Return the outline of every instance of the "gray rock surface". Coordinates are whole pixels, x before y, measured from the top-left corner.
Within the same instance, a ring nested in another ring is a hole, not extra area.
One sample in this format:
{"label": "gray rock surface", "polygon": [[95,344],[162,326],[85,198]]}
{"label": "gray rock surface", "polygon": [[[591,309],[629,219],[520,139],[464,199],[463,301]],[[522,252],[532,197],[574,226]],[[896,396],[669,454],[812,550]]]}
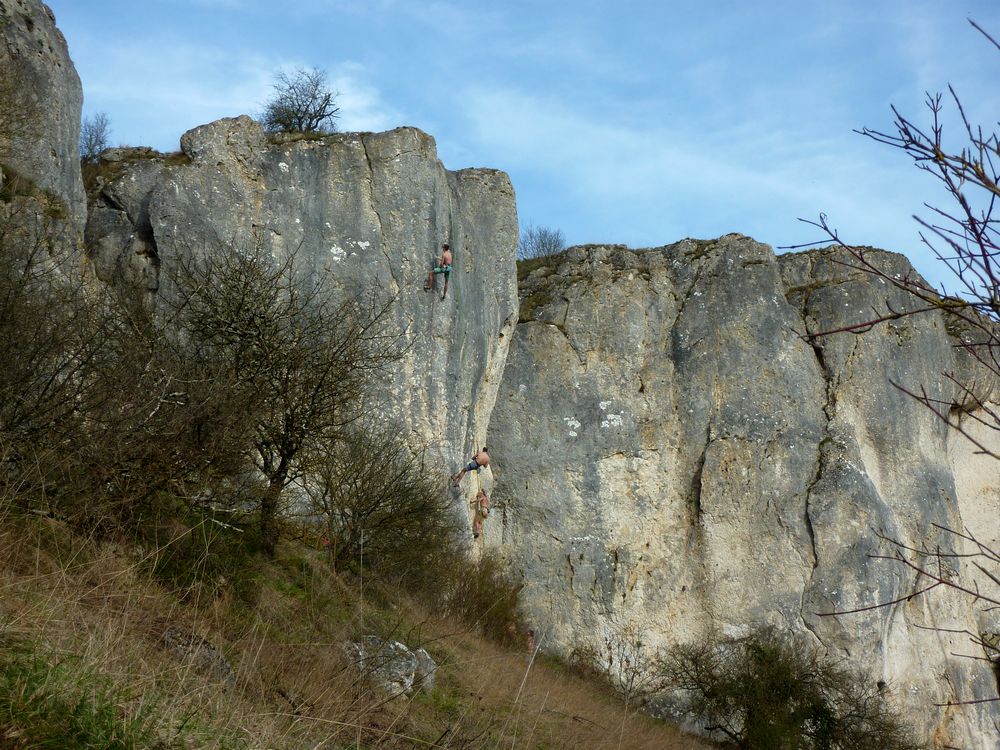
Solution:
{"label": "gray rock surface", "polygon": [[416,665],[414,675],[414,685],[424,692],[429,692],[433,691],[435,684],[435,677],[438,666],[434,660],[426,650],[421,647],[413,651],[416,661]]}
{"label": "gray rock surface", "polygon": [[[886,683],[929,737],[961,746],[994,746],[998,740],[993,706],[937,710],[931,704],[994,695],[998,685],[984,663],[948,655],[968,650],[967,636],[922,629],[931,626],[974,631],[977,616],[960,595],[904,598],[914,590],[914,577],[899,564],[869,558],[881,548],[876,531],[911,544],[934,543],[932,523],[962,528],[961,489],[971,498],[978,491],[949,452],[949,432],[941,421],[889,383],[921,384],[946,403],[962,399],[942,373],[969,367],[935,314],[905,318],[860,336],[837,335],[806,341],[799,333],[824,331],[871,318],[887,299],[899,311],[914,303],[897,291],[841,264],[833,250],[776,257],[769,247],[736,234],[715,241],[692,241],[640,252],[607,245],[576,248],[521,266],[521,312],[488,438],[499,478],[494,497],[496,520],[486,528],[486,545],[500,547],[524,578],[525,615],[550,649],[566,654],[581,648],[599,649],[622,630],[640,633],[650,648],[768,625],[805,635]],[[904,597],[901,603],[844,618],[823,615]],[[886,253],[877,257],[901,275],[911,270],[904,258]],[[998,486],[998,466],[978,485]]]}
{"label": "gray rock surface", "polygon": [[[395,298],[392,316],[407,353],[385,388],[387,416],[398,423],[411,446],[426,451],[426,462],[444,477],[483,442],[517,312],[515,257],[517,222],[513,190],[505,173],[487,169],[446,170],[438,159],[433,138],[415,129],[403,128],[384,133],[344,133],[315,138],[268,137],[254,120],[244,117],[221,120],[189,131],[181,139],[182,153],[114,152],[109,175],[91,206],[86,241],[100,278],[120,280],[159,298],[170,294],[170,271],[182,259],[227,243],[260,243],[278,259],[294,253],[313,268],[331,267],[346,294],[362,295],[375,286],[381,298]],[[450,242],[456,259],[446,300],[422,290],[426,275],[443,242]],[[467,502],[456,497],[456,508],[471,514]]]}
{"label": "gray rock surface", "polygon": [[0,65],[4,78],[0,85],[0,161],[64,202],[67,214],[77,235],[82,232],[86,218],[86,201],[81,177],[78,146],[82,100],[81,83],[69,55],[65,39],[56,27],[54,15],[48,6],[38,0],[0,0]]}
{"label": "gray rock surface", "polygon": [[412,651],[403,643],[396,641],[389,641],[374,635],[367,635],[356,641],[347,642],[344,646],[345,656],[366,681],[391,696],[409,695],[416,689],[427,691],[433,690],[434,676],[437,666],[426,650],[419,648]]}
{"label": "gray rock surface", "polygon": [[219,650],[204,638],[180,627],[170,626],[164,631],[162,639],[167,650],[180,660],[187,662],[200,672],[233,687],[236,683],[236,676],[231,666]]}

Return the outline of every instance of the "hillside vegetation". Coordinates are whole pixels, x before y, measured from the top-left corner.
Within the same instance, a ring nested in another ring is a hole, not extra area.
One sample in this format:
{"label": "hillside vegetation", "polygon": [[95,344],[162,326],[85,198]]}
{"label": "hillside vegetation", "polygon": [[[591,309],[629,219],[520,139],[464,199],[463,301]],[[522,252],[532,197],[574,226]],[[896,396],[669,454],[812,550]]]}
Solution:
{"label": "hillside vegetation", "polygon": [[[187,528],[172,542],[153,548],[82,535],[57,520],[6,514],[0,532],[0,744],[6,748],[403,748],[702,748],[711,746],[625,707],[611,691],[572,674],[563,664],[531,658],[522,642],[503,646],[484,637],[482,626],[447,615],[384,581],[373,583],[332,573],[318,537],[284,543],[273,560],[233,547],[224,552],[212,547],[213,523]],[[342,643],[369,632],[426,648],[438,664],[434,690],[391,698],[373,687],[343,658]],[[232,669],[232,674],[178,651],[170,633],[189,633],[193,643],[205,638]]]}

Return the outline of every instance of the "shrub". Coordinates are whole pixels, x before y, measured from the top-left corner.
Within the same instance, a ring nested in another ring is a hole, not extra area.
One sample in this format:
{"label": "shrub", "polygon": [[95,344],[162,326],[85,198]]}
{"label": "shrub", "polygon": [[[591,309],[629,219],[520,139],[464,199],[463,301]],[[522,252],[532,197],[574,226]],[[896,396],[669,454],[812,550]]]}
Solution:
{"label": "shrub", "polygon": [[510,645],[521,641],[523,635],[520,630],[518,613],[519,595],[524,585],[514,581],[507,567],[499,557],[491,553],[485,553],[477,563],[455,559],[452,574],[453,580],[447,597],[446,608],[450,613],[477,628],[486,636],[497,642]]}
{"label": "shrub", "polygon": [[257,555],[259,547],[254,528],[228,516],[208,509],[191,511],[179,503],[172,505],[162,502],[156,517],[144,518],[138,529],[140,542],[153,550],[146,558],[152,573],[158,580],[178,591],[186,599],[194,601],[210,599],[228,591],[247,604],[255,603],[259,590],[257,572]]}
{"label": "shrub", "polygon": [[289,485],[312,471],[317,455],[344,442],[350,425],[357,421],[378,377],[400,356],[399,335],[387,327],[392,300],[377,303],[374,291],[368,304],[344,298],[330,269],[315,270],[292,254],[278,262],[260,242],[247,246],[232,244],[212,248],[211,252],[182,265],[170,280],[176,285],[174,324],[183,334],[186,354],[221,385],[215,392],[229,395],[233,402],[221,413],[234,417],[246,416],[242,424],[237,418],[235,426],[252,426],[247,453],[268,483],[259,498],[260,534],[264,552],[273,557],[279,537],[283,494]]}
{"label": "shrub", "polygon": [[[75,252],[61,240],[59,227],[47,216],[35,186],[8,171],[8,178],[0,192],[0,493],[5,501],[27,506],[39,494],[49,497],[60,493],[50,482],[63,468],[65,454],[84,442],[81,438],[79,412],[93,402],[93,381],[85,375],[86,368],[99,357],[105,342],[102,332],[91,329],[95,309],[86,292]],[[45,493],[35,492],[47,486]]]}
{"label": "shrub", "polygon": [[389,430],[370,421],[359,421],[352,425],[347,436],[319,448],[313,459],[312,476],[305,486],[313,511],[321,518],[331,562],[338,568],[372,571],[384,578],[391,578],[429,590],[439,589],[445,567],[441,563],[457,545],[458,524],[446,493],[442,492],[444,477],[433,479],[424,475],[417,457]]}
{"label": "shrub", "polygon": [[519,239],[517,256],[519,260],[527,260],[552,255],[559,252],[565,248],[565,239],[561,230],[547,227],[538,227],[531,224],[522,229]]}
{"label": "shrub", "polygon": [[739,748],[758,750],[915,750],[919,747],[875,682],[821,657],[815,648],[782,638],[772,631],[737,639],[710,638],[671,649],[661,664],[662,673],[675,692],[681,693],[684,711],[699,721],[713,737],[732,741]]}
{"label": "shrub", "polygon": [[158,493],[167,492],[177,496],[196,495],[206,483],[242,470],[250,429],[227,382],[195,360],[188,349],[163,331],[141,304],[133,304],[106,287],[89,287],[81,272],[77,249],[61,237],[59,225],[46,215],[44,196],[6,198],[0,189],[0,498],[21,508],[40,509],[87,527],[115,527],[136,513]]}

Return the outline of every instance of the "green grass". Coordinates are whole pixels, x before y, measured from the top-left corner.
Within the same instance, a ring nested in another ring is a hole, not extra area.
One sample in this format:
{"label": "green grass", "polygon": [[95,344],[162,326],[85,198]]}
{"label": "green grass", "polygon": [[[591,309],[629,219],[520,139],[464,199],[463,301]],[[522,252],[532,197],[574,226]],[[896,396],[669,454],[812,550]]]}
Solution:
{"label": "green grass", "polygon": [[41,656],[28,643],[0,646],[0,746],[5,748],[76,749],[129,750],[133,748],[172,747],[156,737],[151,720],[153,706],[117,692],[104,680],[96,676],[79,672],[73,660]]}

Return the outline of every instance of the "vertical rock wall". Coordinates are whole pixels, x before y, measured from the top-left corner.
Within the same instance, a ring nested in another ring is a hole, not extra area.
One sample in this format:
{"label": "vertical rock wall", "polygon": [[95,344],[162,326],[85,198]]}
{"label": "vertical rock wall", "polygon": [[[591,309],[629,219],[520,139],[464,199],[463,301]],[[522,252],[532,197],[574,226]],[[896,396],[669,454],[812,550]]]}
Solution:
{"label": "vertical rock wall", "polygon": [[[138,149],[112,151],[100,192],[91,207],[86,239],[100,277],[144,289],[156,298],[170,293],[170,272],[181,258],[208,252],[224,243],[261,244],[278,259],[295,252],[299,261],[315,268],[331,268],[345,294],[363,295],[374,289],[381,299],[395,299],[391,314],[407,352],[387,384],[386,407],[412,446],[424,449],[435,472],[452,471],[484,439],[517,313],[515,258],[517,222],[513,189],[505,173],[489,169],[446,170],[438,159],[432,137],[406,127],[384,133],[338,134],[317,138],[267,137],[252,119],[241,117],[208,124],[183,135],[181,154],[165,155]],[[423,290],[425,277],[444,241],[451,244],[455,258],[447,299],[440,300],[441,278],[434,294]]]}
{"label": "vertical rock wall", "polygon": [[0,0],[0,109],[0,171],[4,166],[33,181],[65,204],[65,214],[77,236],[82,232],[86,215],[86,202],[81,178],[78,146],[82,100],[81,83],[69,55],[65,39],[56,27],[53,13],[45,4],[36,0]]}
{"label": "vertical rock wall", "polygon": [[[876,531],[915,545],[934,536],[933,523],[961,528],[960,487],[945,425],[889,382],[921,383],[946,402],[961,399],[942,372],[962,367],[941,319],[930,315],[904,319],[861,336],[830,336],[809,343],[800,336],[867,319],[888,298],[896,310],[912,303],[903,295],[841,265],[830,251],[775,258],[770,248],[735,234],[711,242],[687,240],[669,247],[635,252],[619,247],[578,247],[556,257],[522,265],[521,316],[489,433],[499,478],[495,499],[502,522],[488,529],[488,543],[501,546],[525,579],[526,614],[552,650],[567,654],[582,645],[601,649],[604,638],[631,627],[652,645],[666,645],[768,625],[798,633],[886,681],[927,732],[969,746],[998,741],[991,707],[942,712],[928,710],[932,703],[994,696],[997,684],[984,664],[947,655],[965,649],[967,637],[921,629],[936,626],[974,631],[978,626],[966,600],[943,592],[845,618],[820,615],[892,600],[913,592],[914,577],[900,565],[869,558],[880,549]],[[901,274],[911,270],[900,256],[884,254],[884,261]],[[1000,479],[993,464],[986,484]]]}
{"label": "vertical rock wall", "polygon": [[[408,351],[386,386],[388,414],[443,475],[488,438],[500,472],[485,544],[501,548],[525,579],[526,614],[548,649],[566,653],[632,627],[651,644],[667,644],[770,625],[796,632],[881,678],[938,745],[997,746],[996,711],[990,704],[935,710],[932,704],[994,696],[997,686],[988,665],[950,655],[969,651],[968,635],[1000,632],[995,614],[970,608],[967,598],[943,591],[910,599],[916,577],[900,565],[876,559],[879,532],[911,545],[951,544],[934,527],[964,528],[996,547],[999,468],[889,383],[919,384],[946,403],[964,400],[943,372],[970,373],[941,319],[928,315],[898,321],[860,337],[836,336],[808,342],[798,335],[854,323],[888,298],[897,310],[910,303],[896,291],[845,268],[830,251],[776,258],[768,247],[736,235],[639,252],[617,247],[587,247],[523,266],[519,326],[514,265],[517,225],[513,191],[505,174],[490,170],[445,171],[429,136],[413,129],[308,139],[270,138],[247,117],[214,122],[185,134],[178,155],[120,148],[109,154],[87,224],[87,243],[98,276],[161,299],[178,260],[230,243],[260,243],[279,259],[293,253],[316,268],[332,266],[346,295],[376,288],[383,299],[394,298],[393,319]],[[0,62],[6,82],[0,127],[19,111],[32,115],[0,134],[0,162],[63,203],[68,226],[78,235],[87,214],[77,158],[81,86],[49,8],[36,0],[0,0]],[[421,289],[440,243],[450,242],[457,258],[446,301]],[[824,613],[899,601],[849,617],[824,617]],[[912,270],[896,255],[881,260],[904,275]],[[39,199],[38,210],[57,214],[51,201]],[[967,419],[984,442],[997,439]]]}

